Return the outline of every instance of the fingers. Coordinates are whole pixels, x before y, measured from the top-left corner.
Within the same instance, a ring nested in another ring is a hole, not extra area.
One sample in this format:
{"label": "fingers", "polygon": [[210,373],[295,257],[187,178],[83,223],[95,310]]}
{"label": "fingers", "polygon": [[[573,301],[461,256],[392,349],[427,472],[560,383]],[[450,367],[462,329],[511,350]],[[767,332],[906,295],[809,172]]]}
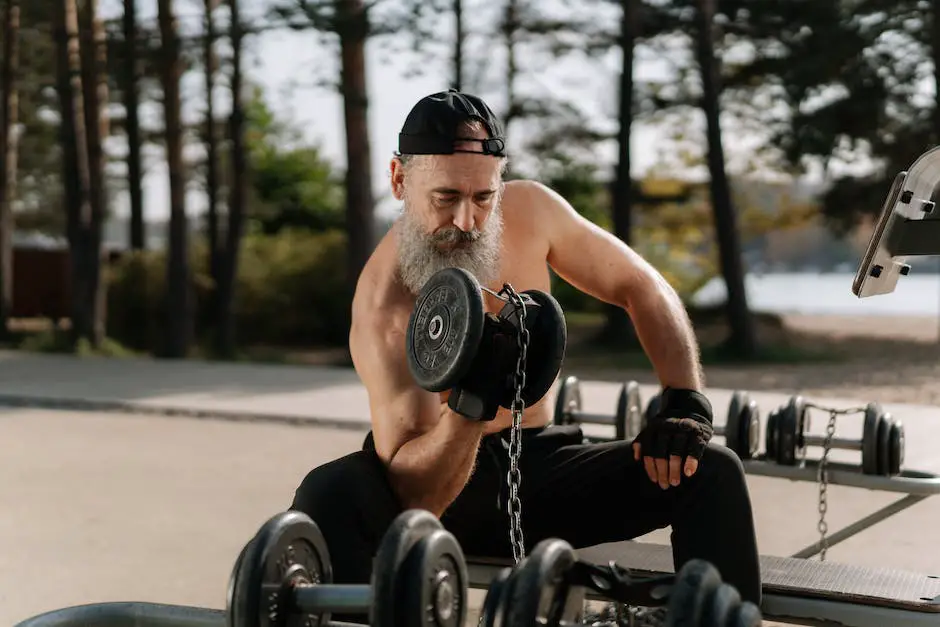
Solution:
{"label": "fingers", "polygon": [[658,474],[655,463],[653,458],[649,456],[645,456],[643,460],[644,467],[650,479],[653,483],[658,483]]}
{"label": "fingers", "polygon": [[690,477],[697,471],[698,467],[698,459],[691,456],[687,458],[685,465],[685,476]]}
{"label": "fingers", "polygon": [[678,486],[681,480],[682,460],[680,456],[676,455],[671,455],[669,459],[669,484],[673,486]]}
{"label": "fingers", "polygon": [[669,486],[669,466],[668,461],[664,458],[658,458],[654,460],[657,473],[658,484],[663,489],[667,489]]}

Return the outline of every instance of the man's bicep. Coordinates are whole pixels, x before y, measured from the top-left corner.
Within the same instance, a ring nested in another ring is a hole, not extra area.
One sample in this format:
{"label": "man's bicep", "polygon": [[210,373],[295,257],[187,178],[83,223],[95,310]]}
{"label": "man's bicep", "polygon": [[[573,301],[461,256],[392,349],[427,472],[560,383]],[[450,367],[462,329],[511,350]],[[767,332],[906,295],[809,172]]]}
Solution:
{"label": "man's bicep", "polygon": [[418,387],[410,373],[402,350],[395,350],[384,342],[378,342],[379,346],[373,346],[370,355],[356,365],[368,393],[373,434],[377,452],[381,458],[387,461],[408,441],[425,433],[434,427],[440,417],[440,396]]}

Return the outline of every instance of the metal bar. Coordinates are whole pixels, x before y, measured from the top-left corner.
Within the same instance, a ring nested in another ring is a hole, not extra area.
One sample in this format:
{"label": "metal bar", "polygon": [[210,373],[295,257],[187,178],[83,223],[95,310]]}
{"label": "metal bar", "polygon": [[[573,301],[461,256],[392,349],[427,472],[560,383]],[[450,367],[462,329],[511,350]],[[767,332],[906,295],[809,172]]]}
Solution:
{"label": "metal bar", "polygon": [[[828,535],[826,543],[827,547],[831,547],[910,507],[926,499],[928,496],[918,495],[907,495],[856,521],[839,530]],[[821,540],[793,554],[793,558],[809,558],[821,552],[822,548]]]}
{"label": "metal bar", "polygon": [[139,602],[110,602],[69,607],[44,613],[18,623],[15,627],[226,627],[225,611],[214,609]]}
{"label": "metal bar", "polygon": [[934,218],[930,219],[905,219],[901,221],[897,221],[886,235],[886,248],[895,256],[928,256],[940,254],[940,220]]}
{"label": "metal bar", "polygon": [[[862,450],[862,441],[855,439],[833,437],[830,442],[830,447],[845,450]],[[804,443],[808,446],[825,446],[825,437],[813,434],[803,436]]]}
{"label": "metal bar", "polygon": [[611,414],[603,414],[578,411],[567,412],[569,419],[576,423],[610,425],[614,425],[615,421],[615,415]]}
{"label": "metal bar", "polygon": [[[861,473],[857,465],[831,461],[827,463],[828,484],[880,491],[930,496],[940,494],[940,476],[922,471],[905,470],[896,476],[865,475]],[[752,475],[774,477],[798,481],[817,482],[817,476],[819,461],[811,459],[794,466],[782,465],[762,459],[750,459],[742,462],[746,472]]]}
{"label": "metal bar", "polygon": [[846,627],[936,627],[940,622],[940,616],[936,612],[936,607],[922,611],[916,611],[887,607],[803,597],[792,595],[764,594],[762,598],[761,609],[764,620],[778,621],[786,624],[831,627],[835,625]]}
{"label": "metal bar", "polygon": [[326,586],[312,585],[299,585],[294,590],[294,601],[297,606],[306,610],[335,613],[346,612],[368,614],[372,601],[372,594],[371,587],[366,585],[346,584],[331,584]]}

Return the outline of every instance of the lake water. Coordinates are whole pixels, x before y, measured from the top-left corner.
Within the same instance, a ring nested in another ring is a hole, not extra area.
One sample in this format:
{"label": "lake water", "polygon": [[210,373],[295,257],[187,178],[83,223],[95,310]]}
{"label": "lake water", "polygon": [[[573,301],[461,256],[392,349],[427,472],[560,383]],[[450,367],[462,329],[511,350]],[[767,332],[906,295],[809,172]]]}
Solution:
{"label": "lake water", "polygon": [[[853,294],[851,288],[854,275],[849,273],[780,273],[763,275],[751,274],[746,277],[746,286],[750,307],[755,311],[775,313],[788,313],[889,316],[901,315],[940,316],[940,273],[902,276],[894,293],[860,299]],[[708,283],[692,300],[697,304],[705,305],[723,302],[726,297],[725,283],[719,279]]]}

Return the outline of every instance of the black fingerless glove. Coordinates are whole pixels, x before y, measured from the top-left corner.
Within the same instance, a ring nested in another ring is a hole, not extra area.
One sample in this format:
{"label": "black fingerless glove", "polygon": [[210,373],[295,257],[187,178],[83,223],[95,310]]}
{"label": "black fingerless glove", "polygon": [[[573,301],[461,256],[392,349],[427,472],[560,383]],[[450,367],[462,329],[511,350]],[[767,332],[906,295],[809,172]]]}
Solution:
{"label": "black fingerless glove", "polygon": [[455,412],[471,420],[490,421],[495,418],[500,406],[501,399],[505,396],[507,387],[512,385],[512,378],[518,353],[518,343],[515,328],[511,323],[491,314],[487,314],[478,351],[467,373],[450,391],[448,406]]}
{"label": "black fingerless glove", "polygon": [[658,410],[635,440],[641,445],[642,455],[657,458],[668,458],[674,454],[684,460],[687,456],[700,460],[707,444],[714,434],[712,423],[712,408],[707,398],[696,390],[668,388],[663,389]]}

